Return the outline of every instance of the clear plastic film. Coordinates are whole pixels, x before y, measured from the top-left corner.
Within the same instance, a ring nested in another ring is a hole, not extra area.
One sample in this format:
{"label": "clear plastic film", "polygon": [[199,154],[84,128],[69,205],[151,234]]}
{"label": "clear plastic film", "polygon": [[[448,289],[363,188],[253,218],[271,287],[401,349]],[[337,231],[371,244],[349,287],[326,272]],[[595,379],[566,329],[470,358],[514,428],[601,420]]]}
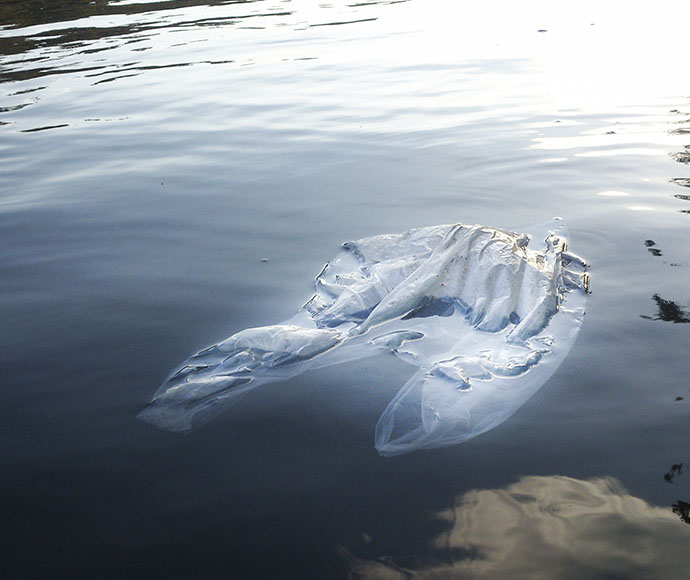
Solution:
{"label": "clear plastic film", "polygon": [[504,422],[555,372],[573,344],[583,320],[587,287],[586,262],[567,250],[564,222],[557,220],[525,233],[459,224],[417,228],[401,234],[375,236],[344,244],[339,255],[325,266],[315,280],[315,294],[293,318],[276,325],[246,329],[190,357],[168,377],[138,418],[165,429],[187,432],[252,389],[269,382],[284,380],[311,369],[390,352],[418,368],[383,412],[376,427],[375,444],[381,455],[392,455],[463,442]]}

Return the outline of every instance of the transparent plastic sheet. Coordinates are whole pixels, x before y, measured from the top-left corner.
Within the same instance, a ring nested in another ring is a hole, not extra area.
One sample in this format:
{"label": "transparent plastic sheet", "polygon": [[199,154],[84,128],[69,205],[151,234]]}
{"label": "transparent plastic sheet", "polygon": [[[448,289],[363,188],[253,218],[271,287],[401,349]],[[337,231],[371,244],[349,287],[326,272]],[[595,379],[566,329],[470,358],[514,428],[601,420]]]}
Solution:
{"label": "transparent plastic sheet", "polygon": [[583,320],[587,287],[586,262],[567,250],[564,222],[557,220],[519,233],[487,227],[458,224],[419,228],[400,234],[380,235],[343,244],[341,253],[324,267],[315,280],[315,294],[293,318],[276,325],[246,329],[190,357],[168,377],[138,418],[170,431],[188,431],[259,385],[291,378],[313,368],[325,367],[390,351],[418,369],[385,409],[376,426],[375,446],[383,456],[463,442],[504,422],[555,372],[573,344]]}

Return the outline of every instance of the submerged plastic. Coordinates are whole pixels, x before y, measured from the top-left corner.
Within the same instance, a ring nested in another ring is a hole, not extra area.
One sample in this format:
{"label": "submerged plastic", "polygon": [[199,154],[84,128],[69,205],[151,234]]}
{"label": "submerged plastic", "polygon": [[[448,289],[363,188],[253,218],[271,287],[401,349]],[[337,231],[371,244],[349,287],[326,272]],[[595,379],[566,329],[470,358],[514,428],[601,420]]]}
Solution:
{"label": "submerged plastic", "polygon": [[246,329],[192,356],[171,373],[138,418],[170,431],[187,431],[245,393],[265,383],[284,380],[309,370],[388,352],[418,368],[386,408],[376,425],[375,444],[381,455],[392,455],[463,442],[504,422],[555,372],[574,342],[583,320],[587,285],[586,263],[566,249],[563,221],[557,220],[528,234],[475,225],[454,224],[419,228],[400,234],[379,235],[344,244],[341,253],[323,268],[315,282],[315,294],[293,318],[276,325]]}

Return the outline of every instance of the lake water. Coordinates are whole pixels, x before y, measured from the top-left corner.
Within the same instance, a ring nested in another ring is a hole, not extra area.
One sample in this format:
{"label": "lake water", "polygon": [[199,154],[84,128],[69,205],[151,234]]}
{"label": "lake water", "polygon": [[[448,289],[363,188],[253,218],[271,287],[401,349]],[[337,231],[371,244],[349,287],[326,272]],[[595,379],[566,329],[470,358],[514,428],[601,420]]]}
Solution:
{"label": "lake water", "polygon": [[[489,3],[471,6],[447,0],[318,4],[310,1],[4,1],[0,5],[0,341],[2,425],[3,578],[560,578],[682,578],[690,564],[690,398],[690,133],[690,80],[686,72],[688,2],[633,6],[629,3]],[[570,229],[570,248],[590,262],[591,289],[585,322],[570,355],[543,388],[503,425],[463,445],[389,458],[379,457],[372,443],[376,419],[412,370],[390,356],[312,372],[256,390],[208,425],[185,436],[161,431],[135,419],[172,368],[194,352],[239,330],[287,319],[311,296],[312,280],[345,240],[457,221],[513,229],[543,222],[562,215]]]}

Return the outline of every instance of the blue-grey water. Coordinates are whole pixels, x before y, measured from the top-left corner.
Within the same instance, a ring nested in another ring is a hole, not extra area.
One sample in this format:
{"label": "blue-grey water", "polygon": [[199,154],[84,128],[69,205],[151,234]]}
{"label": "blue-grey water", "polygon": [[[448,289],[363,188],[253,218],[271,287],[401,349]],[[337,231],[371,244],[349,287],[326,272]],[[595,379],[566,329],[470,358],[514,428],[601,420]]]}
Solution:
{"label": "blue-grey water", "polygon": [[[309,1],[2,1],[0,5],[0,443],[4,578],[516,578],[682,578],[690,567],[690,453],[690,84],[686,71],[688,3],[670,2],[651,7],[626,3],[490,3],[480,6],[442,0],[321,4]],[[591,290],[584,326],[568,358],[542,389],[502,426],[463,445],[391,458],[380,457],[372,446],[375,421],[411,369],[393,358],[370,359],[304,375],[257,390],[205,427],[185,436],[158,430],[135,419],[170,370],[189,355],[239,330],[286,319],[309,298],[314,277],[343,241],[425,225],[460,222],[514,229],[546,221],[562,215],[570,229],[570,248],[590,262]]]}

